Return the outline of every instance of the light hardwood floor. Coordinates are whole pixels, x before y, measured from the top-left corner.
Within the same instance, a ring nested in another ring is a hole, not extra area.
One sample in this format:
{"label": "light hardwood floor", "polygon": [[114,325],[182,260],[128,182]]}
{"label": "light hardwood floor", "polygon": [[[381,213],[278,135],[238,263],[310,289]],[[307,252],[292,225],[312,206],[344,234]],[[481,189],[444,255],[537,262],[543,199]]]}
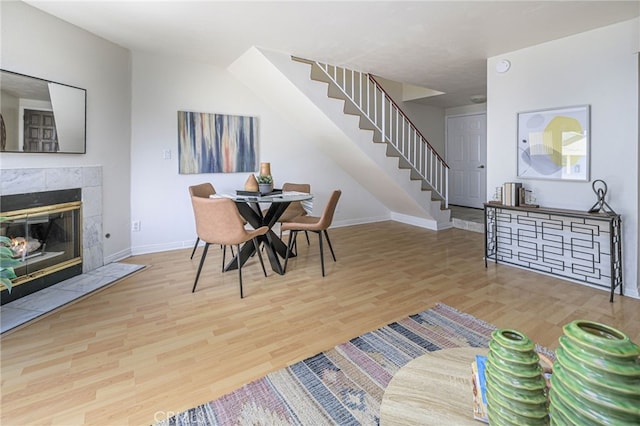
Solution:
{"label": "light hardwood floor", "polygon": [[131,257],[124,262],[146,264],[148,268],[33,323],[1,336],[2,425],[146,425],[220,396],[266,374],[379,327],[442,302],[500,327],[516,328],[544,346],[555,349],[562,325],[579,318],[599,321],[624,331],[636,342],[640,342],[640,300],[616,295],[614,304],[608,302],[608,292],[503,265],[483,264],[483,234],[456,229],[435,232],[393,222],[383,222],[329,230],[338,261],[327,260],[327,277],[321,278],[316,235],[312,235],[311,247],[299,236],[300,256],[292,261],[285,277],[272,273],[265,279],[255,257],[244,267],[245,298],[240,300],[236,272],[221,273],[221,251],[212,247],[195,294],[190,293],[201,250],[189,261],[190,249]]}

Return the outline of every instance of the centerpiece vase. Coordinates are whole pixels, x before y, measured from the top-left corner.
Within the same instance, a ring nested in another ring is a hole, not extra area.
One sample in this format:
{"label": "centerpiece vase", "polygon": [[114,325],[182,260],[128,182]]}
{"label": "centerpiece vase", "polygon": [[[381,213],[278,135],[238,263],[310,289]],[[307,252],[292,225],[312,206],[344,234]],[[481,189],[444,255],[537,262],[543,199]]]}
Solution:
{"label": "centerpiece vase", "polygon": [[621,331],[600,323],[584,320],[576,320],[564,326],[557,350],[551,378],[550,407],[551,425],[575,424],[604,425],[640,425],[640,347]]}
{"label": "centerpiece vase", "polygon": [[253,174],[250,174],[247,179],[244,185],[244,189],[247,191],[258,191],[259,187],[256,178]]}
{"label": "centerpiece vase", "polygon": [[515,330],[507,329],[498,329],[493,332],[489,347],[485,371],[486,381],[487,410],[490,424],[494,426],[511,425],[549,425],[547,389],[539,357],[535,350],[535,345],[527,336]]}
{"label": "centerpiece vase", "polygon": [[262,162],[264,163],[260,163],[260,175],[267,176],[271,175],[270,163],[268,162]]}

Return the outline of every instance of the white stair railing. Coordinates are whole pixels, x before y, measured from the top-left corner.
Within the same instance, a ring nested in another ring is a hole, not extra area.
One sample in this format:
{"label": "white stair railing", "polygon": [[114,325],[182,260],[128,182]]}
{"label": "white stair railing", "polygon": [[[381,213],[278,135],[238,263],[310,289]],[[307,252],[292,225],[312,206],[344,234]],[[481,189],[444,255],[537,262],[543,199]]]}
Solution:
{"label": "white stair railing", "polygon": [[445,203],[445,208],[448,208],[448,175],[449,167],[439,154],[432,147],[421,133],[373,77],[367,74],[335,66],[314,62],[324,73],[358,109],[382,135],[383,141],[392,145],[400,155]]}

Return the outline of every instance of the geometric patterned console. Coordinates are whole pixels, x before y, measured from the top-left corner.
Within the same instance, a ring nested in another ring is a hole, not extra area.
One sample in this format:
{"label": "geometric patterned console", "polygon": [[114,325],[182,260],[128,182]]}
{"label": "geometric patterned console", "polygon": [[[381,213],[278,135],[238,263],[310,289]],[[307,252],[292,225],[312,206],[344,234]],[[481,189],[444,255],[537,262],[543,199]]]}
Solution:
{"label": "geometric patterned console", "polygon": [[615,288],[619,287],[620,295],[623,295],[622,272],[621,216],[617,214],[599,213],[590,213],[578,211],[521,206],[508,206],[492,203],[485,203],[485,268],[488,260],[517,266],[549,274],[579,282],[610,289],[610,302],[613,302]]}

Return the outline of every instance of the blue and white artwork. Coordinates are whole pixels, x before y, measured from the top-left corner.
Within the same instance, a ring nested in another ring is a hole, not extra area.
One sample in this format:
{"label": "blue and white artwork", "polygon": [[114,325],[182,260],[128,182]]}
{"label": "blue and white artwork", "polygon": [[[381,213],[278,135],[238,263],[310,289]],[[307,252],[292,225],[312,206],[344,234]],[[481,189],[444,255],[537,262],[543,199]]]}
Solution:
{"label": "blue and white artwork", "polygon": [[254,172],[258,169],[257,137],[258,133],[256,117],[178,111],[178,130],[179,174],[219,173]]}

